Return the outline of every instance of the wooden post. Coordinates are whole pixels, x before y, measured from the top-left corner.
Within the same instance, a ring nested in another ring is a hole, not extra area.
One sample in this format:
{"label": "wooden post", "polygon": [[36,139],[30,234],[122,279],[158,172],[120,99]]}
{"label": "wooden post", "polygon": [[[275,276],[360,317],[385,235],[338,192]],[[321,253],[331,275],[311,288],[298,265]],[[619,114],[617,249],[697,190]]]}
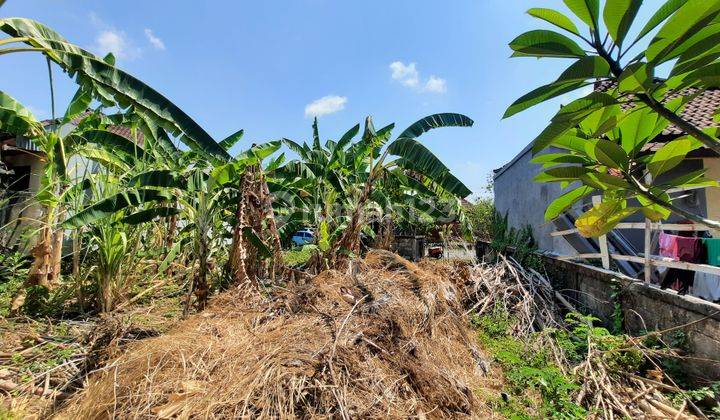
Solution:
{"label": "wooden post", "polygon": [[[645,220],[644,245],[644,276],[645,284],[648,285],[651,283],[652,269],[651,250],[652,252],[652,240],[651,231],[652,223],[650,219],[646,217]],[[652,185],[652,176],[649,172],[645,177],[645,181],[648,185]]]}
{"label": "wooden post", "polygon": [[[606,270],[610,268],[610,259],[607,240],[607,235],[603,235],[598,238],[598,243],[599,243],[602,262],[602,266]],[[593,206],[596,206],[600,204],[603,198],[599,195],[597,195],[592,197]]]}

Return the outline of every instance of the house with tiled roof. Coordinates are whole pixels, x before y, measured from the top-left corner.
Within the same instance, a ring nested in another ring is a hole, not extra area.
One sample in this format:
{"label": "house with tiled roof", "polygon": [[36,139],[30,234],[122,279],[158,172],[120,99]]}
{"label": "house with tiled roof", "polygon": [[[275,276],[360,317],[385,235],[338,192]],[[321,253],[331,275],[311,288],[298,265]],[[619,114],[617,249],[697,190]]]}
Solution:
{"label": "house with tiled roof", "polygon": [[[511,160],[493,173],[495,206],[502,214],[507,212],[509,224],[515,228],[530,225],[540,249],[559,255],[575,255],[579,253],[597,252],[598,244],[593,240],[583,238],[577,235],[565,236],[551,236],[552,232],[573,228],[575,218],[591,205],[590,197],[578,204],[565,215],[551,222],[545,222],[544,217],[546,206],[563,193],[558,183],[537,183],[532,181],[541,169],[541,165],[532,163],[532,143],[528,145]],[[713,187],[679,192],[671,194],[676,205],[694,213],[715,220],[720,220],[720,188]],[[685,106],[681,116],[701,128],[719,126],[713,117],[720,106],[720,89],[710,89],[701,93]],[[720,181],[720,157],[706,147],[691,152],[681,164],[661,176],[659,180],[670,179],[705,168],[707,177]],[[626,230],[621,232],[612,231],[608,239],[624,253],[642,252],[644,240],[642,230]],[[674,126],[670,126],[644,147],[644,151],[654,151],[669,141],[684,136],[683,131]],[[629,223],[644,221],[640,213],[628,219]],[[559,149],[549,148],[542,153],[557,153]],[[679,221],[680,217],[672,215],[668,223]],[[720,236],[720,232],[714,232],[716,237]],[[607,87],[598,86],[598,91]],[[629,273],[633,267],[626,267]],[[682,92],[689,95],[695,92]]]}

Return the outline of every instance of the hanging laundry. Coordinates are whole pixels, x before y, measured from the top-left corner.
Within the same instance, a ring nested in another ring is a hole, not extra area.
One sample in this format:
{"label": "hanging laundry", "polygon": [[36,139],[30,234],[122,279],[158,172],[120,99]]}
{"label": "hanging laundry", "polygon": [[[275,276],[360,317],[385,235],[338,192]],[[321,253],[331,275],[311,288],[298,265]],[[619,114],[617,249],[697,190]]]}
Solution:
{"label": "hanging laundry", "polygon": [[720,276],[712,274],[697,272],[694,278],[694,284],[692,288],[692,295],[712,302],[720,301]]}
{"label": "hanging laundry", "polygon": [[676,261],[690,262],[699,263],[703,255],[701,238],[691,237],[683,237],[662,232],[659,238],[660,254],[665,257],[671,258]]}
{"label": "hanging laundry", "polygon": [[[701,238],[680,236],[668,234],[661,232],[659,239],[660,249],[660,254],[665,257],[671,258],[676,261],[699,263],[704,254]],[[670,268],[661,283],[661,289],[671,287],[676,290],[680,294],[685,295],[693,285],[695,276],[694,271],[675,268]]]}
{"label": "hanging laundry", "polygon": [[704,238],[703,241],[704,245],[706,246],[708,259],[708,264],[716,266],[720,266],[720,238]]}

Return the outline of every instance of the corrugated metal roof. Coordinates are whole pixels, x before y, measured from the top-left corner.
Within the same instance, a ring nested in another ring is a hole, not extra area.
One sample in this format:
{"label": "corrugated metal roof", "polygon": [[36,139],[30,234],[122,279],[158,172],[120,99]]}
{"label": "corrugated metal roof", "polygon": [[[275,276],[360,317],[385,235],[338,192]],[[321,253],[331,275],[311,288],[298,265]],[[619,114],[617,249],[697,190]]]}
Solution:
{"label": "corrugated metal roof", "polygon": [[24,136],[20,135],[16,137],[16,143],[15,147],[35,152],[39,152],[41,151],[37,146],[31,139],[27,138]]}

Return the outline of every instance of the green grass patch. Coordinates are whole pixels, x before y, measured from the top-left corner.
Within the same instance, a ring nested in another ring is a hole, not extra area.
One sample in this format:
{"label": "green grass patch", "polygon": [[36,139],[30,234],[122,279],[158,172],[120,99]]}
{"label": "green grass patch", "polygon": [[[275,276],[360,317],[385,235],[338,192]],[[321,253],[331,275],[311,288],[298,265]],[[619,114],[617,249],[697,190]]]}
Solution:
{"label": "green grass patch", "polygon": [[287,266],[295,268],[305,265],[310,259],[312,255],[313,250],[317,248],[310,246],[303,246],[301,247],[297,247],[284,251],[283,256],[284,261]]}
{"label": "green grass patch", "polygon": [[473,318],[472,323],[478,332],[478,337],[483,347],[500,365],[504,372],[507,385],[506,392],[499,398],[490,400],[491,407],[510,419],[554,418],[559,419],[578,419],[587,417],[587,411],[582,407],[574,403],[574,393],[580,388],[571,377],[566,376],[554,362],[551,354],[536,343],[536,337],[525,343],[510,335],[510,328],[515,322],[506,312],[497,311],[491,315]]}

